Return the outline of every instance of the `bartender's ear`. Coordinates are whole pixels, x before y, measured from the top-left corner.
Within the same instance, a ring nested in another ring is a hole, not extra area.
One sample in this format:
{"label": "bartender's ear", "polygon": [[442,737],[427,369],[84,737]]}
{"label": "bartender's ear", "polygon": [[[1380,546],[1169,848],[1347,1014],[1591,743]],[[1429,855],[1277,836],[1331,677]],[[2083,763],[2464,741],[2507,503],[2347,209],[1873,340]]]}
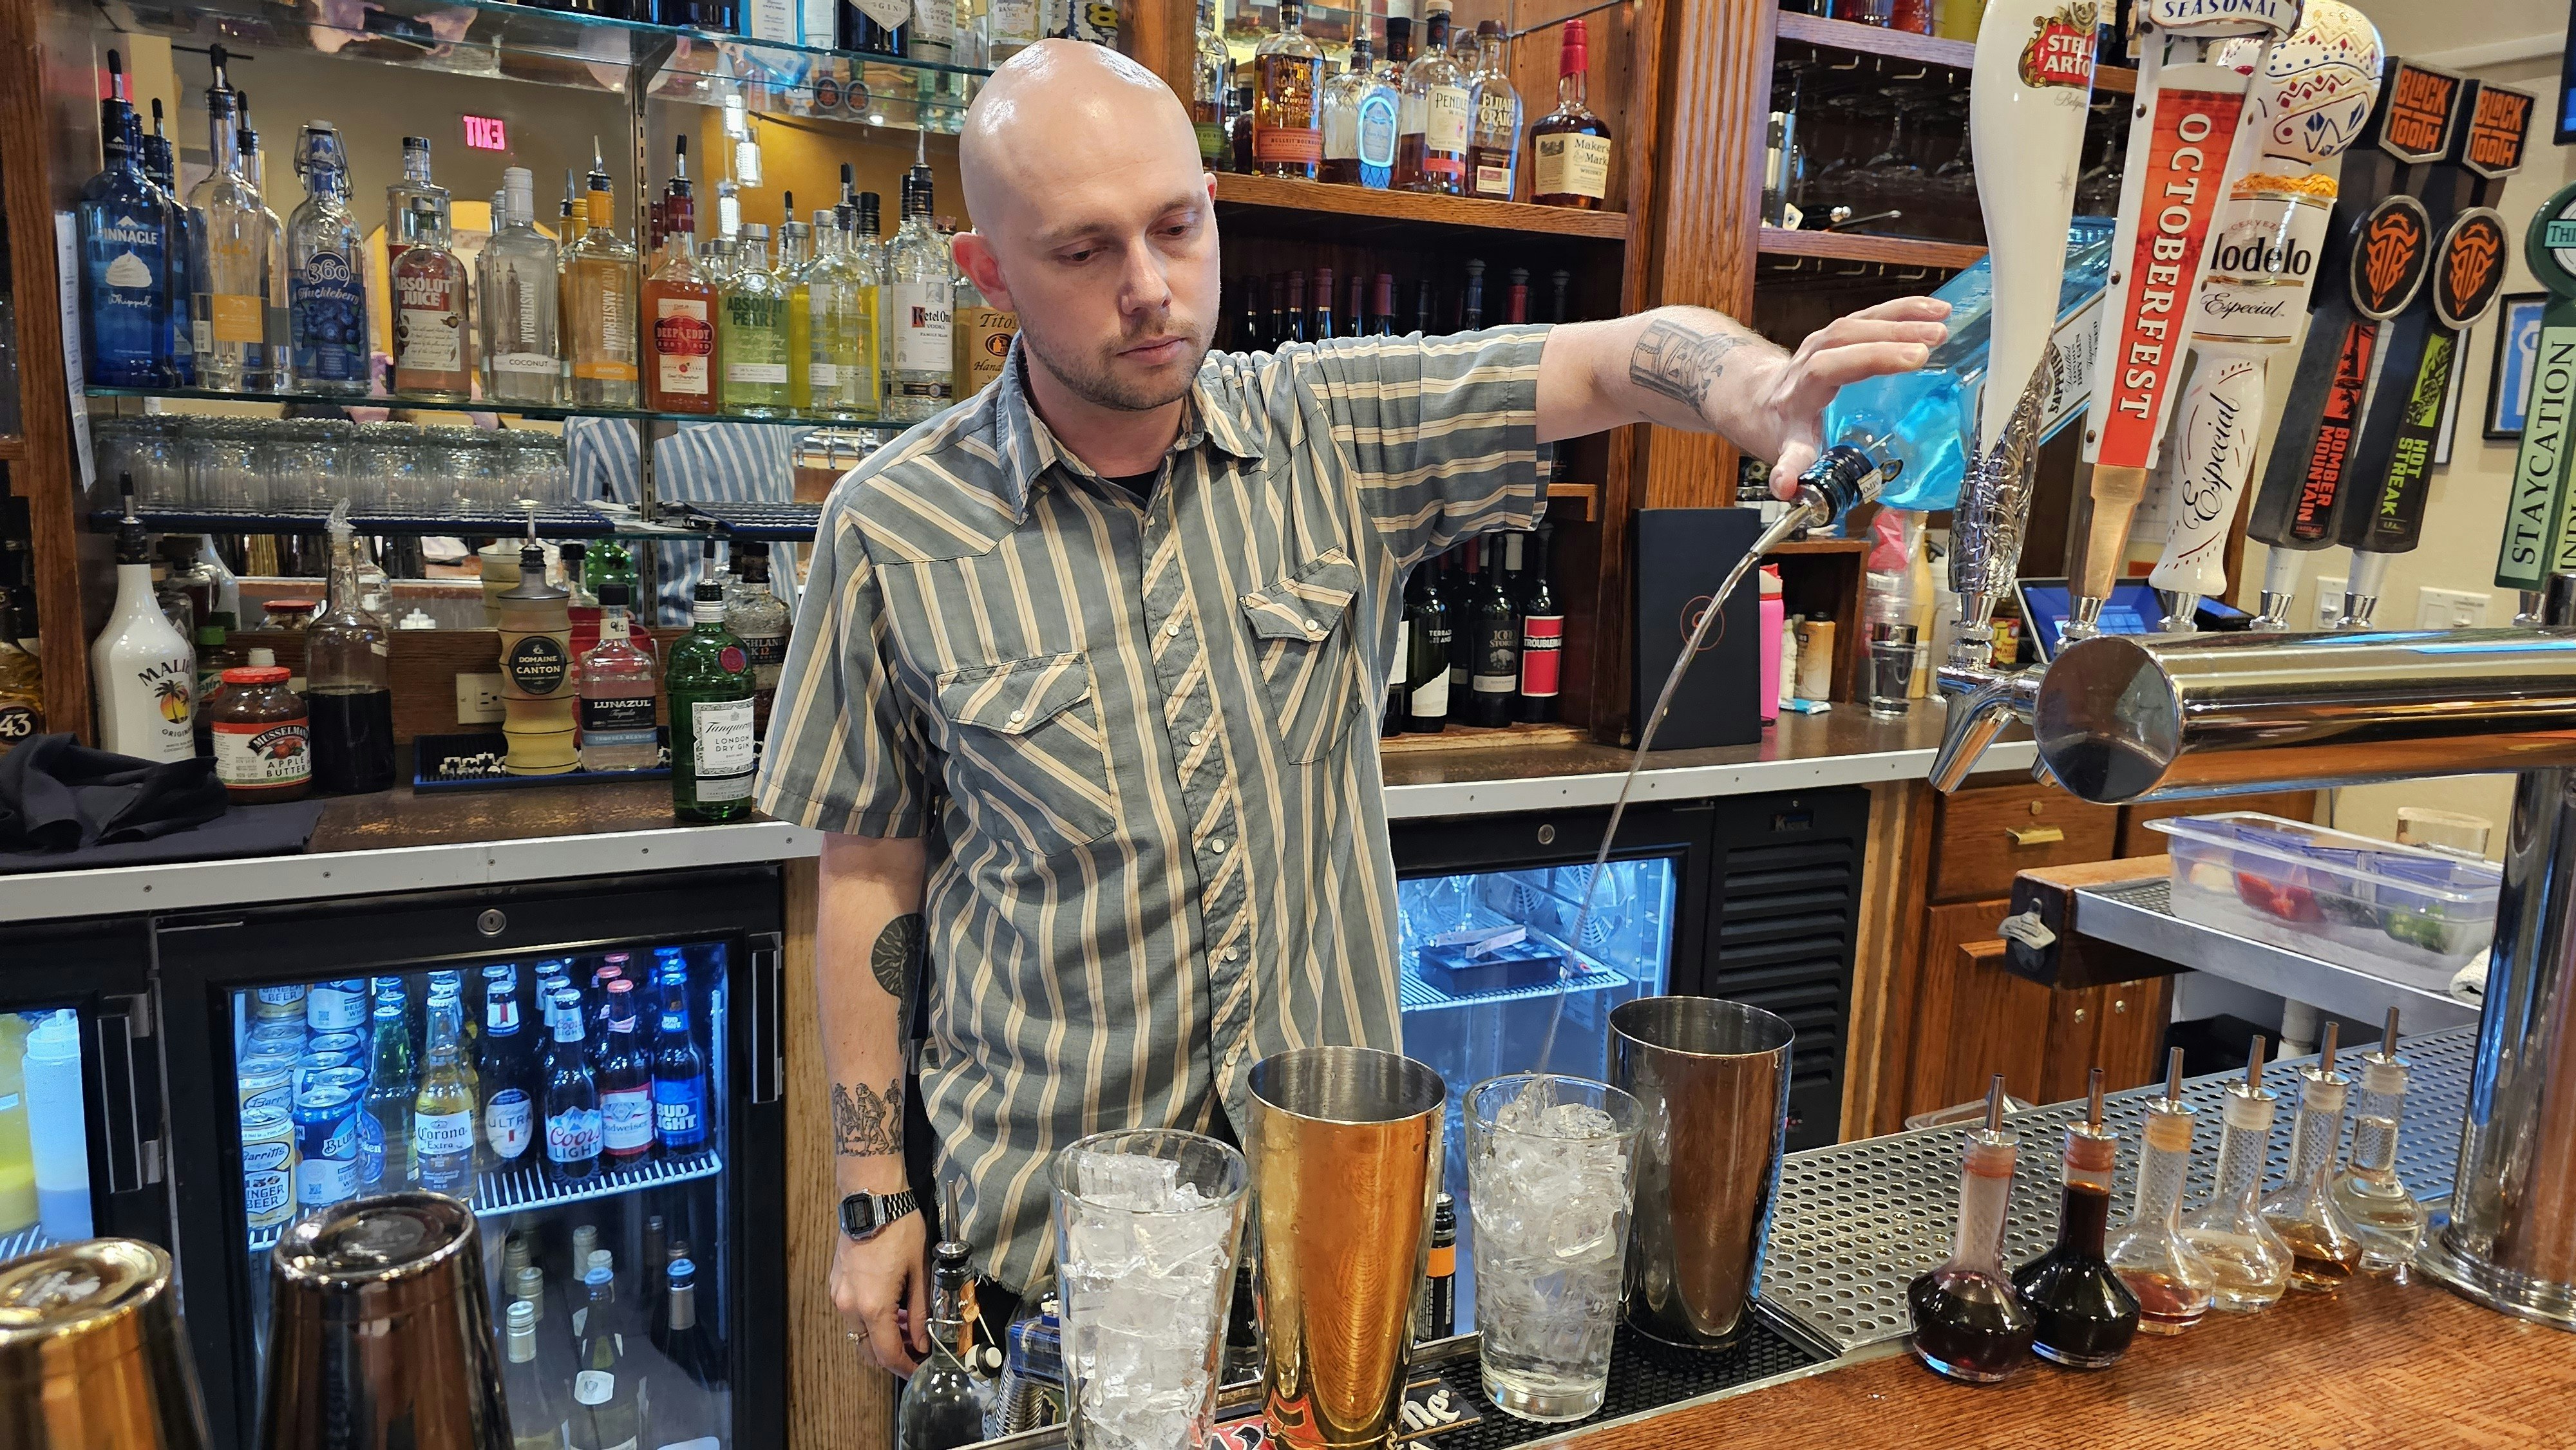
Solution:
{"label": "bartender's ear", "polygon": [[993,305],[1004,310],[1017,310],[1003,281],[998,262],[988,241],[973,230],[957,233],[952,239],[952,256],[958,266]]}

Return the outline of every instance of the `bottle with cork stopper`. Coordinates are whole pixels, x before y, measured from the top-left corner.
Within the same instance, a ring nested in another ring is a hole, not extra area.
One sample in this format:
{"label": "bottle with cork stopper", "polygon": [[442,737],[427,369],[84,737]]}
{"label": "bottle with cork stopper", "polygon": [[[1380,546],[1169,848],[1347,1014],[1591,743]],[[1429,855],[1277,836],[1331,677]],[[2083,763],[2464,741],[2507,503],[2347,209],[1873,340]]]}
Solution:
{"label": "bottle with cork stopper", "polygon": [[2259,1210],[2265,1161],[2279,1098],[2261,1085],[2266,1039],[2259,1033],[2252,1037],[2245,1077],[2225,1089],[2223,1132],[2214,1195],[2202,1209],[2185,1220],[2182,1236],[2214,1272],[2212,1307],[2225,1312],[2253,1313],[2272,1306],[2286,1290],[2290,1269],[2290,1250]]}
{"label": "bottle with cork stopper", "polygon": [[547,581],[544,549],[535,539],[533,511],[527,540],[520,551],[517,583],[496,599],[503,684],[504,733],[509,745],[503,768],[511,775],[565,774],[576,767],[576,694],[572,681],[567,591]]}
{"label": "bottle with cork stopper", "polygon": [[2359,1269],[2363,1245],[2353,1225],[2335,1201],[2331,1185],[2351,1079],[2334,1068],[2339,1024],[2330,1020],[2325,1023],[2318,1065],[2300,1071],[2301,1102],[2293,1132],[2288,1182],[2262,1204],[2262,1216],[2290,1250],[2289,1287],[2310,1292],[2333,1293]]}
{"label": "bottle with cork stopper", "polygon": [[2017,1136],[2004,1126],[2004,1076],[1992,1077],[1984,1124],[1968,1134],[1961,1169],[1960,1213],[1950,1259],[1911,1282],[1906,1296],[1913,1329],[1910,1346],[1927,1367],[1950,1378],[1977,1383],[2001,1382],[2023,1367],[2036,1325],[2001,1263],[2001,1248],[2017,1154]]}
{"label": "bottle with cork stopper", "polygon": [[2141,1322],[2140,1301],[2106,1260],[2105,1240],[2118,1137],[2104,1126],[2104,1073],[2098,1065],[2089,1073],[2087,1118],[2066,1130],[2059,1235],[2054,1247],[2016,1272],[2013,1281],[2035,1323],[2032,1351],[2062,1366],[2089,1369],[2107,1368],[2124,1356]]}
{"label": "bottle with cork stopper", "polygon": [[2423,1240],[2427,1221],[2423,1208],[2396,1173],[2395,1158],[2410,1065],[2396,1054],[2400,1009],[2389,1007],[2379,1050],[2362,1055],[2361,1078],[2353,1099],[2353,1139],[2347,1168],[2334,1179],[2334,1202],[2352,1224],[2362,1244],[2361,1271],[2375,1276],[2400,1270],[2411,1263]]}
{"label": "bottle with cork stopper", "polygon": [[2180,1334],[2208,1312],[2215,1285],[2214,1271],[2180,1235],[2180,1204],[2190,1159],[2197,1113],[2180,1098],[2184,1053],[2178,1046],[2170,1051],[2166,1095],[2147,1104],[2136,1202],[2127,1227],[2105,1252],[2106,1259],[2140,1303],[2140,1330],[2156,1334]]}

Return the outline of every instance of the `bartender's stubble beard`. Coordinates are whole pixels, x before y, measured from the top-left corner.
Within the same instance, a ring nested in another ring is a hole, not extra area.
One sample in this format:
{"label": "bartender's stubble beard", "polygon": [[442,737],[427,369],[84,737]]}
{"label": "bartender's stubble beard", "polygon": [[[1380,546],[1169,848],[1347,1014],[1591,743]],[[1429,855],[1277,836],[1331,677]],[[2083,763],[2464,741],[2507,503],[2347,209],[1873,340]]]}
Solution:
{"label": "bartender's stubble beard", "polygon": [[[1118,338],[1086,351],[1058,345],[1023,318],[1021,339],[1028,354],[1062,386],[1087,403],[1107,409],[1141,413],[1159,409],[1186,396],[1212,343],[1212,324],[1184,317],[1175,308],[1165,307],[1131,326]],[[1156,336],[1187,335],[1191,345],[1170,362],[1148,368],[1122,362],[1121,352]]]}

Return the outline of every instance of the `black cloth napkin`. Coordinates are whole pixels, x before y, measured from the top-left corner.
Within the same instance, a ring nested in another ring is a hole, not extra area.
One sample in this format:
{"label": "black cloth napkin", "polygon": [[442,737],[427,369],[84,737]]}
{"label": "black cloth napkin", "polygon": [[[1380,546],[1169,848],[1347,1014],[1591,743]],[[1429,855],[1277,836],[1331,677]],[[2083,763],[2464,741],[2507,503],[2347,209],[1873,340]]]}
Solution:
{"label": "black cloth napkin", "polygon": [[79,745],[70,734],[47,734],[25,741],[0,759],[0,851],[67,852],[102,845],[148,840],[214,821],[225,813],[227,801],[210,759],[154,763]]}

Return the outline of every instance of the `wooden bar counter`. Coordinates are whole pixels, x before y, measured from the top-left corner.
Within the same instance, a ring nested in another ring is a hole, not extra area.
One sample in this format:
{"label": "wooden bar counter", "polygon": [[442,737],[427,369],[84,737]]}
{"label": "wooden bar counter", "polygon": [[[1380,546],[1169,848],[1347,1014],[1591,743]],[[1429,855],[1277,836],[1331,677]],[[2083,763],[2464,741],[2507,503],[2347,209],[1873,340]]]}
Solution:
{"label": "wooden bar counter", "polygon": [[1934,1376],[1905,1349],[1794,1380],[1583,1432],[1561,1442],[1585,1450],[1837,1450],[1891,1446],[2079,1447],[2089,1450],[2280,1450],[2290,1447],[2476,1447],[2481,1450],[2576,1446],[2576,1336],[2482,1309],[2420,1278],[2410,1284],[2365,1280],[2330,1298],[2297,1293],[2259,1316],[2213,1315],[2179,1338],[2140,1335],[2128,1356],[2110,1370],[2078,1373],[2038,1361],[2001,1386],[1973,1387]]}

